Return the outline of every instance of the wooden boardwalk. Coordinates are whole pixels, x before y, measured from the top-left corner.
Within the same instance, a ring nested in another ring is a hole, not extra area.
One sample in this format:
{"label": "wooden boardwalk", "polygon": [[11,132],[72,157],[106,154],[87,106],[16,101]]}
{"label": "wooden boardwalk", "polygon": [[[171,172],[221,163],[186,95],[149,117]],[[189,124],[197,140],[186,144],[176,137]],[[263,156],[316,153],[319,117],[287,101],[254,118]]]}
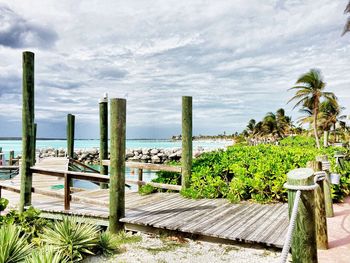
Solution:
{"label": "wooden boardwalk", "polygon": [[[282,248],[289,223],[287,204],[279,204],[263,205],[245,202],[238,204],[232,204],[224,199],[204,199],[196,200],[183,198],[177,193],[158,193],[142,196],[135,192],[126,191],[126,215],[121,220],[128,229],[148,231],[158,229],[163,229],[175,231],[206,237],[226,240],[257,243]],[[32,186],[43,191],[34,192],[32,196],[32,205],[41,210],[46,217],[57,218],[64,214],[84,216],[102,225],[108,225],[108,211],[109,189],[104,189],[77,191],[72,193],[72,198],[70,210],[64,211],[63,189],[54,190],[50,186],[62,183],[56,177],[34,174]],[[63,158],[59,159],[54,162],[47,160],[37,164],[36,166],[49,168],[68,169],[67,159]],[[2,189],[2,196],[9,199],[12,207],[17,205],[19,200],[19,194]],[[17,176],[11,180],[4,181],[0,184],[19,188],[21,179]],[[91,200],[97,200],[99,204],[84,203],[84,198]],[[44,195],[45,191],[55,192],[55,197]]]}

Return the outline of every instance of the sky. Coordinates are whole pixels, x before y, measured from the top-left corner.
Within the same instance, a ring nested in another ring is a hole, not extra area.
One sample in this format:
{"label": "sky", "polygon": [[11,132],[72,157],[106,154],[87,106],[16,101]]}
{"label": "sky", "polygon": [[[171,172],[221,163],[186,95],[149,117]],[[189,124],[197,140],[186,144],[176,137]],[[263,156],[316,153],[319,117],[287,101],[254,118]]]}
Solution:
{"label": "sky", "polygon": [[193,133],[210,135],[242,131],[251,117],[259,121],[266,113],[282,107],[295,121],[301,114],[287,102],[294,93],[287,88],[292,87],[299,76],[314,67],[322,71],[328,90],[336,93],[342,106],[346,107],[343,114],[350,114],[350,34],[340,37],[347,17],[343,13],[348,0],[311,0],[234,0],[230,1],[168,0],[149,1],[135,0],[122,1],[108,0],[103,1],[37,0],[26,1],[20,0],[0,1],[0,136],[21,136],[21,113],[22,51],[29,50],[35,52],[35,120],[38,124],[38,137],[65,137],[66,114],[71,113],[76,115],[76,138],[99,138],[98,101],[107,91],[110,98],[127,98],[127,138],[167,138],[181,133],[181,96],[193,96]]}

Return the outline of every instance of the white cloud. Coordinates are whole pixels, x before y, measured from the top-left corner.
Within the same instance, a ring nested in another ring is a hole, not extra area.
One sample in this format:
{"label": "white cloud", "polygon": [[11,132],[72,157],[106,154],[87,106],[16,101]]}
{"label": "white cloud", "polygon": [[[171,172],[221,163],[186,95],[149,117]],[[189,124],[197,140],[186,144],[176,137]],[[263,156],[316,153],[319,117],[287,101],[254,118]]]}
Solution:
{"label": "white cloud", "polygon": [[[286,90],[292,86],[299,75],[314,67],[321,68],[330,89],[338,95],[341,103],[345,106],[350,104],[349,80],[344,77],[348,75],[349,36],[340,37],[345,17],[341,16],[347,1],[320,0],[316,8],[313,0],[264,1],[252,0],[228,1],[102,1],[29,1],[14,0],[6,5],[23,21],[43,27],[57,33],[57,40],[49,46],[36,42],[36,96],[37,116],[40,136],[40,122],[46,127],[46,122],[65,122],[65,116],[68,112],[75,113],[79,120],[92,127],[98,127],[97,99],[106,91],[112,97],[124,97],[127,93],[129,135],[133,137],[163,136],[158,131],[164,132],[163,138],[180,131],[181,95],[193,95],[195,132],[203,134],[229,132],[242,129],[250,118],[259,119],[267,112],[284,106],[296,119],[297,111],[290,112],[292,105],[285,105],[292,93]],[[18,103],[18,92],[9,92],[9,87],[17,85],[21,75],[21,49],[0,46],[0,99],[0,107]],[[20,120],[20,113],[15,110],[12,119]],[[98,136],[93,134],[80,131],[81,136]],[[6,115],[0,110],[0,120],[6,119]],[[42,136],[51,136],[47,129]]]}

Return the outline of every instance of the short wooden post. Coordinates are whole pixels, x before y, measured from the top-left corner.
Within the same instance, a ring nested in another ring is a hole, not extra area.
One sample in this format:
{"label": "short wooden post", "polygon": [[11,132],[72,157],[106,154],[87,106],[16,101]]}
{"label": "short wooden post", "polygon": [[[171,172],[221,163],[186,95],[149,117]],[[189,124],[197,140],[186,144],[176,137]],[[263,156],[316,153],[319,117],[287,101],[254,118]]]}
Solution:
{"label": "short wooden post", "polygon": [[36,139],[37,129],[37,125],[35,122],[33,125],[33,151],[32,155],[33,157],[32,165],[34,165],[36,162]]}
{"label": "short wooden post", "polygon": [[184,96],[182,98],[182,177],[181,181],[182,189],[187,189],[190,185],[191,174],[192,166],[192,97]]}
{"label": "short wooden post", "polygon": [[[292,253],[292,259],[294,263],[303,262],[317,263],[317,247],[316,243],[315,220],[315,202],[314,191],[301,191],[301,199],[299,203],[298,212],[296,219],[294,231],[291,245]],[[287,175],[287,181],[288,185],[303,186],[314,185],[313,178],[314,171],[309,168],[300,168],[290,171]],[[288,190],[288,199],[289,215],[291,215],[297,190]]]}
{"label": "short wooden post", "polygon": [[2,147],[0,147],[0,165],[5,165],[7,164],[3,163],[2,159],[3,160],[2,156],[3,158],[2,153],[3,155],[2,151]]}
{"label": "short wooden post", "polygon": [[140,191],[141,186],[140,182],[143,181],[143,169],[139,168],[138,171],[138,182],[139,180],[138,185],[138,191]]}
{"label": "short wooden post", "polygon": [[[326,179],[324,182],[324,192],[325,200],[326,216],[328,217],[332,217],[334,216],[333,203],[331,190],[331,186],[330,179],[329,170],[326,171],[327,174]],[[328,161],[328,156],[326,155],[321,155],[323,156],[318,156],[316,157],[316,161],[320,161],[320,162],[324,161]]]}
{"label": "short wooden post", "polygon": [[68,114],[67,117],[67,157],[74,158],[74,138],[75,130],[75,116],[71,114]]}
{"label": "short wooden post", "polygon": [[111,143],[110,166],[110,179],[109,202],[109,231],[112,233],[116,233],[124,228],[124,224],[118,221],[125,216],[125,155],[126,133],[126,99],[117,99],[115,98],[110,100],[110,108],[111,112],[110,115],[111,125],[110,129]]}
{"label": "short wooden post", "polygon": [[59,157],[59,150],[57,148],[55,151],[55,157]]}
{"label": "short wooden post", "polygon": [[[108,175],[108,166],[102,165],[102,160],[108,159],[108,97],[106,93],[104,97],[104,98],[100,100],[99,105],[100,127],[100,149],[99,153],[100,161],[100,174],[104,175]],[[109,188],[107,183],[100,183],[100,188],[103,189]]]}
{"label": "short wooden post", "polygon": [[27,52],[23,52],[23,76],[22,99],[23,103],[22,106],[22,150],[21,173],[20,202],[19,209],[20,213],[24,211],[24,207],[31,204],[32,176],[31,167],[33,163],[33,144],[34,108],[34,53],[26,51]]}
{"label": "short wooden post", "polygon": [[[319,187],[315,189],[315,212],[316,228],[316,232],[317,248],[320,249],[328,249],[328,243],[327,226],[326,211],[325,207],[324,188],[324,181],[319,181],[316,183],[320,186]],[[321,171],[322,171],[322,163],[317,161],[311,161],[313,162],[308,162],[307,167],[308,167],[314,170],[314,172]]]}
{"label": "short wooden post", "polygon": [[9,164],[10,166],[14,165],[14,160],[13,162],[14,156],[14,150],[11,150],[9,153]]}
{"label": "short wooden post", "polygon": [[70,210],[70,188],[71,180],[69,175],[68,174],[64,174],[64,210]]}

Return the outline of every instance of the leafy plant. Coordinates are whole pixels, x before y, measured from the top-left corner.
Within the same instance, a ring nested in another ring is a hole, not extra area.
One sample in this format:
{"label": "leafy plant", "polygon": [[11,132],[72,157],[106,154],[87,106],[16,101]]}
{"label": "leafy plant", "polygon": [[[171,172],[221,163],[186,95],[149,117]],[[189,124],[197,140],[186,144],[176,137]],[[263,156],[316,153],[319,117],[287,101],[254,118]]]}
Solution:
{"label": "leafy plant", "polygon": [[22,213],[16,210],[12,210],[7,213],[2,219],[4,223],[10,224],[14,224],[20,226],[21,230],[22,233],[26,233],[28,236],[29,241],[30,241],[34,238],[38,237],[40,233],[42,233],[44,227],[50,224],[51,221],[48,220],[40,217],[40,211],[31,207],[30,207]]}
{"label": "leafy plant", "polygon": [[0,263],[10,263],[23,262],[25,258],[31,252],[32,245],[27,243],[27,235],[20,236],[21,232],[20,228],[14,225],[10,224],[3,224],[0,229]]}
{"label": "leafy plant", "polygon": [[5,210],[7,207],[9,202],[8,200],[4,198],[0,198],[0,212]]}
{"label": "leafy plant", "polygon": [[46,246],[40,249],[36,250],[35,250],[25,259],[25,263],[68,263],[68,259],[67,257],[62,255],[62,253],[58,252],[51,246]]}
{"label": "leafy plant", "polygon": [[147,195],[153,193],[154,193],[158,190],[156,188],[148,184],[144,185],[139,188],[139,194],[143,195]]}
{"label": "leafy plant", "polygon": [[104,232],[99,235],[98,246],[100,252],[105,256],[110,256],[117,252],[119,248],[120,242],[120,240],[118,236],[109,232]]}
{"label": "leafy plant", "polygon": [[99,229],[98,227],[87,222],[78,222],[77,218],[71,217],[73,218],[63,217],[61,221],[55,221],[52,227],[45,228],[44,232],[41,236],[42,240],[45,244],[50,245],[57,251],[63,255],[67,256],[72,261],[79,261],[83,259],[85,255],[93,255],[93,249],[97,246],[98,242],[98,235]]}

